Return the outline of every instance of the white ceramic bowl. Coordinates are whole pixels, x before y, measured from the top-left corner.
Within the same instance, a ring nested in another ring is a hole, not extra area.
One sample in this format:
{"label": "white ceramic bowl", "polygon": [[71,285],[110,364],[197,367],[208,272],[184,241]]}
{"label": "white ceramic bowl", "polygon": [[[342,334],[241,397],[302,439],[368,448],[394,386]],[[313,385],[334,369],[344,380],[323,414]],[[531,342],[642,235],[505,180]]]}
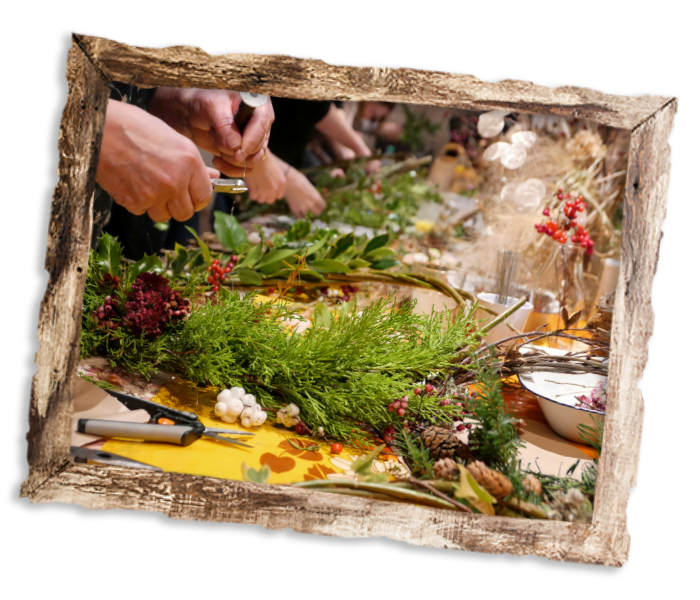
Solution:
{"label": "white ceramic bowl", "polygon": [[590,393],[606,378],[598,375],[588,374],[575,375],[544,372],[537,372],[527,375],[519,375],[520,382],[523,387],[537,396],[541,408],[551,428],[559,435],[573,442],[590,445],[589,441],[581,437],[579,425],[584,425],[595,428],[598,422],[604,420],[604,413],[578,406],[577,396]]}

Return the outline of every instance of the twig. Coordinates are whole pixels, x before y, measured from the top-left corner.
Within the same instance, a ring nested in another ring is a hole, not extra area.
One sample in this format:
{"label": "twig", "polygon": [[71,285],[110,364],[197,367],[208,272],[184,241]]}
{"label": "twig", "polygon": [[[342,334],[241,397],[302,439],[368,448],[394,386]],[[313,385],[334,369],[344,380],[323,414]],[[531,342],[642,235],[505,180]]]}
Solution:
{"label": "twig", "polygon": [[526,297],[523,297],[499,316],[493,320],[480,330],[476,335],[482,336],[502,322],[526,303],[527,299]]}
{"label": "twig", "polygon": [[457,507],[461,510],[473,514],[473,512],[470,508],[437,490],[427,482],[419,480],[413,477],[408,480],[415,485],[422,487],[428,490],[433,494]]}

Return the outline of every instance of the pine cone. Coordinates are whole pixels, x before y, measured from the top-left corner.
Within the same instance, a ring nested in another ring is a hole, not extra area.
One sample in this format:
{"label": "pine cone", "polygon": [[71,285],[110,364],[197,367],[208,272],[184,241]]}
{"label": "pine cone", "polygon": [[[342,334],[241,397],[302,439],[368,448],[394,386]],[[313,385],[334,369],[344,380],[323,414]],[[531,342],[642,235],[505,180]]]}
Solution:
{"label": "pine cone", "polygon": [[461,441],[453,434],[449,431],[443,428],[435,426],[432,426],[425,429],[421,436],[424,445],[429,449],[430,455],[433,460],[438,460],[444,458],[452,458],[460,452]]}
{"label": "pine cone", "polygon": [[523,487],[526,492],[534,493],[537,495],[541,495],[542,489],[540,481],[532,474],[529,474],[524,477],[522,481]]}
{"label": "pine cone", "polygon": [[433,468],[436,478],[444,480],[454,480],[458,472],[458,467],[454,460],[450,458],[442,458],[436,462]]}
{"label": "pine cone", "polygon": [[509,479],[499,472],[489,468],[482,461],[474,461],[467,465],[467,469],[480,485],[486,489],[490,494],[497,498],[504,498],[513,492],[513,486]]}

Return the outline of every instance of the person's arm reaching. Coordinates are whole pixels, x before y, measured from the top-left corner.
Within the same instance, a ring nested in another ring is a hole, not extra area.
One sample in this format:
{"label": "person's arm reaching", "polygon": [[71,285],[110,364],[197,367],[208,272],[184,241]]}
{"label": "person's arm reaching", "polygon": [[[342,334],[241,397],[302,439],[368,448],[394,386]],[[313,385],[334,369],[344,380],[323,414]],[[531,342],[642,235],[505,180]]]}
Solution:
{"label": "person's arm reaching", "polygon": [[117,203],[136,215],[147,213],[155,221],[165,221],[172,218],[183,222],[209,203],[212,192],[211,178],[220,176],[217,171],[206,167],[194,143],[180,134],[164,122],[141,109],[115,100],[109,100],[108,104],[96,178],[98,183]]}

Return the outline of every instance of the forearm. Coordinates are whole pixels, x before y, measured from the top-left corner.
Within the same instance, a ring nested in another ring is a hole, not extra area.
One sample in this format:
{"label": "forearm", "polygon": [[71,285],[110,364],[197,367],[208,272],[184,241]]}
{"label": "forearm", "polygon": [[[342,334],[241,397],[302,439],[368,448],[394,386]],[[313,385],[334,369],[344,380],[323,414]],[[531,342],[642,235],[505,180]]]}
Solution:
{"label": "forearm", "polygon": [[365,157],[371,155],[371,152],[360,135],[352,129],[343,117],[343,113],[332,104],[331,108],[326,116],[316,125],[316,129],[322,133],[332,141],[339,143],[349,148],[358,156]]}

